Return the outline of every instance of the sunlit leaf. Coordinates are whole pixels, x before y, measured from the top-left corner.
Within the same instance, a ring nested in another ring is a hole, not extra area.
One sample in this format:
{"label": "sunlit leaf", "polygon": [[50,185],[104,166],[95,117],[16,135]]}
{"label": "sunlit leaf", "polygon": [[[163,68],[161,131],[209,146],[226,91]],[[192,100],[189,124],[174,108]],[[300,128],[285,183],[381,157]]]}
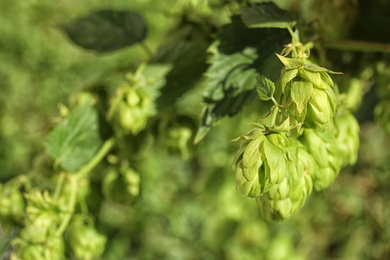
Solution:
{"label": "sunlit leaf", "polygon": [[265,77],[260,75],[257,76],[257,80],[258,86],[257,84],[256,90],[260,99],[266,101],[271,99],[272,98],[275,91],[275,83]]}

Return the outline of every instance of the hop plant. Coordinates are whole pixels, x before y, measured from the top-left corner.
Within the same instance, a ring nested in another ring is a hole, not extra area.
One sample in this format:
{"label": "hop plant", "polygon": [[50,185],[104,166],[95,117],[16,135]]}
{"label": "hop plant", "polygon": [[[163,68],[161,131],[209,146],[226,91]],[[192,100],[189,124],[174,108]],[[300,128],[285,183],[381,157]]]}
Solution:
{"label": "hop plant", "polygon": [[336,73],[313,64],[305,59],[289,58],[278,56],[279,58],[285,66],[284,70],[281,77],[282,92],[291,98],[292,105],[288,112],[299,122],[304,122],[304,126],[307,128],[313,128],[326,129],[333,119],[337,106],[337,98],[334,89],[334,83],[327,72]]}
{"label": "hop plant", "polygon": [[237,139],[242,141],[241,146],[235,158],[237,184],[246,196],[255,197],[261,209],[262,214],[268,219],[283,220],[289,217],[302,207],[307,197],[312,192],[312,182],[311,175],[316,172],[317,166],[313,158],[306,150],[304,146],[295,139],[289,138],[283,133],[278,133],[264,134],[264,129],[260,128],[251,131],[247,136],[243,136]]}
{"label": "hop plant", "polygon": [[123,98],[120,102],[118,106],[118,115],[119,123],[125,132],[129,132],[133,134],[137,134],[144,129],[148,120],[152,113],[152,103],[146,94],[142,89],[136,89],[132,87],[127,86],[122,88],[126,89],[123,94]]}
{"label": "hop plant", "polygon": [[261,213],[265,218],[280,221],[288,218],[302,208],[307,198],[311,193],[313,189],[312,175],[317,171],[317,166],[312,156],[306,151],[305,147],[296,140],[292,139],[297,147],[294,162],[292,160],[290,166],[292,170],[303,174],[299,174],[301,179],[297,183],[294,189],[290,192],[289,196],[283,199],[273,199],[268,193],[263,197],[257,197],[256,200],[260,208]]}
{"label": "hop plant", "polygon": [[107,239],[106,237],[96,231],[96,229],[91,225],[85,222],[82,217],[75,217],[72,221],[70,225],[68,230],[69,240],[70,247],[77,259],[83,259],[87,260],[91,259],[96,259],[100,257],[104,251],[105,246]]}

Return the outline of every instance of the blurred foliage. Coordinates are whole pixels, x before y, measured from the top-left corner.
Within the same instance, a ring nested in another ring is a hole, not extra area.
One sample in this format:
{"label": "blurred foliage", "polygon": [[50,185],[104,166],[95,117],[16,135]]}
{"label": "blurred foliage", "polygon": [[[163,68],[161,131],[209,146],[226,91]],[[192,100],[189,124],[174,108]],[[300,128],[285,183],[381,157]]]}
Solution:
{"label": "blurred foliage", "polygon": [[[261,218],[255,202],[246,198],[237,190],[231,164],[238,145],[230,140],[252,128],[249,123],[257,120],[264,108],[249,102],[235,117],[226,119],[212,129],[198,145],[187,144],[184,148],[173,151],[165,149],[166,125],[189,129],[193,140],[201,111],[203,85],[199,80],[206,68],[206,49],[213,39],[223,37],[223,30],[216,32],[219,27],[230,24],[229,16],[237,11],[239,4],[249,1],[197,0],[181,0],[155,1],[151,0],[75,1],[42,1],[2,0],[0,4],[0,148],[0,215],[21,216],[20,209],[26,204],[29,208],[37,207],[32,199],[20,199],[21,192],[25,192],[25,176],[35,176],[32,185],[52,191],[59,177],[53,174],[52,162],[44,151],[44,144],[55,122],[62,121],[66,114],[57,112],[60,103],[70,107],[77,103],[77,93],[87,90],[97,96],[106,96],[111,86],[119,84],[129,71],[135,71],[143,61],[151,59],[150,54],[156,53],[151,63],[174,63],[174,68],[166,75],[167,85],[161,89],[162,94],[173,91],[172,107],[157,99],[157,107],[167,113],[151,120],[150,131],[134,137],[123,137],[122,141],[102,163],[92,171],[88,191],[79,190],[77,196],[85,198],[89,213],[94,218],[77,221],[85,230],[94,222],[98,232],[108,237],[102,259],[390,259],[390,150],[390,120],[389,116],[390,81],[388,49],[372,52],[372,47],[377,41],[387,43],[389,18],[384,14],[390,7],[388,1],[341,0],[323,1],[285,0],[273,1],[313,24],[305,35],[311,40],[315,39],[316,47],[313,54],[319,61],[345,74],[334,78],[342,94],[353,88],[361,90],[361,106],[355,113],[361,125],[361,144],[357,164],[343,170],[329,190],[312,194],[301,211],[282,223],[267,222]],[[148,32],[145,40],[148,50],[138,44],[122,50],[101,55],[81,49],[72,43],[61,30],[61,26],[99,9],[128,9],[138,12],[146,21]],[[14,245],[9,243],[19,232],[21,219],[1,219],[0,234],[0,252],[5,259],[9,258]],[[109,186],[109,181],[133,186],[128,197],[105,198],[102,182]],[[360,50],[350,50],[344,40],[365,40]],[[130,162],[116,162],[118,153],[129,157]],[[69,259],[76,259],[87,251],[82,251],[76,256],[66,252]],[[132,143],[130,150],[121,150],[121,144]],[[173,59],[168,61],[166,53],[177,51]],[[116,131],[107,126],[101,135]],[[327,40],[340,40],[328,48]],[[100,111],[107,109],[107,104],[98,104]],[[188,63],[197,64],[196,71],[191,70]],[[176,50],[171,43],[182,41]],[[99,250],[104,239],[97,237]],[[2,209],[15,205],[9,213]],[[131,175],[122,169],[134,169]],[[114,180],[106,180],[106,176],[116,176]],[[182,67],[186,77],[179,77]],[[93,229],[91,237],[97,239]],[[258,70],[268,70],[259,65]],[[251,36],[244,41],[251,41]]]}

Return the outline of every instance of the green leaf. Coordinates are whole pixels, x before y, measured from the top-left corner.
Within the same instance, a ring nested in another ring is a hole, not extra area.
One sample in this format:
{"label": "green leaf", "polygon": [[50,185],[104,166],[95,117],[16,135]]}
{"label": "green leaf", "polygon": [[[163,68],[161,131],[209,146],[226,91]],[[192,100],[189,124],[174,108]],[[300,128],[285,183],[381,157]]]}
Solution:
{"label": "green leaf", "polygon": [[203,42],[199,41],[195,42],[186,42],[178,42],[166,44],[161,46],[158,51],[155,58],[152,60],[152,64],[171,64],[172,68],[166,76],[166,84],[161,89],[161,95],[156,101],[158,110],[161,110],[173,105],[179,97],[180,97],[187,91],[193,87],[202,77],[207,68],[206,59],[206,51],[208,46]]}
{"label": "green leaf", "polygon": [[88,105],[85,105],[73,111],[69,116],[69,117],[56,126],[50,134],[46,143],[46,148],[49,155],[64,169],[70,172],[74,172],[78,170],[90,160],[91,160],[101,145],[102,141],[99,135],[98,115],[96,109]]}
{"label": "green leaf", "polygon": [[296,104],[298,112],[300,115],[306,106],[308,101],[312,95],[313,93],[313,85],[311,82],[305,81],[295,81],[292,83],[291,90],[291,95],[292,101]]}
{"label": "green leaf", "polygon": [[251,48],[247,48],[241,52],[230,55],[221,54],[217,49],[216,42],[208,49],[212,56],[209,60],[210,66],[205,75],[204,85],[206,86],[204,92],[204,97],[209,100],[222,100],[228,91],[231,95],[236,95],[247,90],[254,89],[256,84],[256,71],[251,66],[257,56],[255,50]]}
{"label": "green leaf", "polygon": [[258,86],[257,84],[256,90],[260,99],[266,101],[271,99],[272,98],[275,91],[275,83],[265,77],[260,75],[257,76],[257,80]]}
{"label": "green leaf", "polygon": [[247,48],[241,52],[230,55],[226,55],[218,51],[217,46],[217,42],[210,46],[209,51],[212,55],[209,60],[210,66],[206,73],[204,82],[205,88],[203,95],[206,104],[201,115],[201,124],[194,142],[199,142],[207,133],[210,128],[224,116],[232,116],[241,110],[243,106],[253,99],[256,82],[256,70],[251,67],[253,62],[256,58],[256,51],[252,48]]}
{"label": "green leaf", "polygon": [[222,26],[217,32],[216,36],[221,45],[217,46],[219,51],[225,54],[232,54],[243,50],[248,47],[252,47],[258,50],[258,59],[262,60],[276,52],[280,52],[284,47],[287,44],[292,40],[287,30],[276,28],[249,28],[244,24],[239,16],[233,16],[231,23]]}
{"label": "green leaf", "polygon": [[81,18],[70,24],[62,26],[62,27],[72,41],[83,48],[94,50],[100,52],[108,52],[117,50],[122,48],[127,47],[144,40],[147,32],[147,27],[142,17],[136,12],[129,10],[124,11],[110,10],[101,10],[92,13],[85,17]]}
{"label": "green leaf", "polygon": [[248,27],[265,28],[285,28],[292,27],[296,24],[295,20],[289,12],[278,7],[274,3],[268,2],[270,3],[262,3],[248,7],[243,8],[241,11],[241,16],[243,21]]}

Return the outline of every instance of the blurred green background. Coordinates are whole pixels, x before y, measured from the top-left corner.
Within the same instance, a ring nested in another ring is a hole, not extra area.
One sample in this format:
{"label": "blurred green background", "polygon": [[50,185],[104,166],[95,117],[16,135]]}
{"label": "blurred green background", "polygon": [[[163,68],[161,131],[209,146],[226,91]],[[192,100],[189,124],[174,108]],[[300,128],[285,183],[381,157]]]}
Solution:
{"label": "blurred green background", "polygon": [[[343,170],[333,185],[325,192],[313,193],[303,209],[290,219],[280,223],[265,222],[260,216],[256,203],[236,190],[234,172],[230,165],[238,144],[229,141],[251,129],[250,123],[258,118],[249,110],[233,118],[225,120],[211,131],[201,143],[194,147],[192,159],[184,159],[158,147],[153,147],[140,165],[142,184],[142,196],[132,205],[121,205],[105,202],[95,211],[101,230],[110,238],[103,259],[390,259],[390,139],[383,129],[375,124],[369,116],[361,122],[361,146],[358,163],[354,166]],[[43,161],[47,160],[44,154],[44,140],[54,124],[54,117],[58,115],[58,103],[66,104],[72,95],[97,82],[109,71],[119,64],[123,67],[133,68],[148,57],[139,44],[112,54],[99,55],[73,45],[60,29],[60,25],[96,9],[107,8],[135,10],[144,16],[149,30],[146,42],[151,50],[155,51],[166,33],[177,21],[177,15],[191,1],[199,13],[207,15],[207,7],[202,11],[205,1],[193,1],[113,0],[108,2],[87,0],[83,1],[66,0],[1,0],[0,8],[0,181],[4,182],[15,176],[39,171]],[[193,117],[199,115],[201,107],[201,85],[180,99],[178,107],[191,112]],[[384,90],[389,84],[389,77],[385,69],[371,77],[356,77],[362,82]],[[361,55],[360,71],[386,64],[386,55],[370,56]],[[228,9],[214,15],[217,25],[228,21]],[[287,1],[275,1],[282,7],[293,6]],[[342,63],[336,60],[334,67],[344,67]],[[358,39],[359,35],[355,30],[352,36]],[[386,5],[383,1],[378,1],[377,6]],[[209,1],[224,5],[223,1]],[[340,14],[351,9],[341,9]],[[363,114],[368,111],[357,111]]]}

